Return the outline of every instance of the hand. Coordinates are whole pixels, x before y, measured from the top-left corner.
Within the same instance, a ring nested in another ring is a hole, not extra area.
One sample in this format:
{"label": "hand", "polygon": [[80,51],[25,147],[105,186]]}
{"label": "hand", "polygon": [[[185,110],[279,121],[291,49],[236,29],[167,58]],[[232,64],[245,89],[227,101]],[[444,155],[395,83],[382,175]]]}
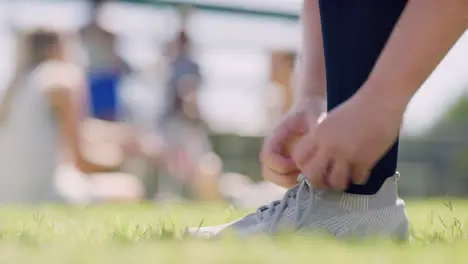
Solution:
{"label": "hand", "polygon": [[283,118],[270,135],[266,137],[260,157],[262,164],[262,172],[265,179],[285,188],[289,188],[297,184],[297,177],[301,172],[292,159],[290,153],[292,144],[296,141],[303,135],[307,133],[316,126],[321,115],[325,110],[324,100],[316,98],[304,100],[296,104]]}
{"label": "hand", "polygon": [[298,167],[315,188],[323,189],[330,188],[341,190],[346,189],[350,183],[359,184],[366,183],[371,169],[395,141],[399,132],[405,107],[394,104],[390,98],[384,98],[380,95],[362,95],[358,94],[330,112],[324,121],[302,138],[294,148],[292,156]]}

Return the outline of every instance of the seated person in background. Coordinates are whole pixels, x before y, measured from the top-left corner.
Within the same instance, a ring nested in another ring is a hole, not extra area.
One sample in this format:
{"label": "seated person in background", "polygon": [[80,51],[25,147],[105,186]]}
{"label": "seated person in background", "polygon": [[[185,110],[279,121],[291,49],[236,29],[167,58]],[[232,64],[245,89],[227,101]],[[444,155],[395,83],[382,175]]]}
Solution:
{"label": "seated person in background", "polygon": [[121,147],[128,136],[132,134],[127,126],[124,126],[120,119],[119,89],[123,79],[130,71],[129,67],[115,51],[116,36],[103,28],[98,22],[98,16],[102,6],[107,1],[90,1],[93,3],[90,23],[79,32],[84,51],[85,63],[84,67],[86,72],[83,76],[87,95],[86,99],[83,103],[87,106],[86,113],[87,117],[83,126],[83,134],[85,142],[88,147],[88,154],[92,156],[92,160],[118,167],[123,163],[124,155]]}
{"label": "seated person in background", "polygon": [[92,1],[93,6],[92,9],[90,23],[85,26],[80,32],[86,56],[86,64],[87,78],[89,89],[89,95],[91,111],[90,115],[94,118],[107,121],[114,122],[118,121],[118,107],[119,87],[124,76],[130,74],[130,68],[116,51],[117,36],[111,32],[102,27],[99,22],[99,16],[102,6],[107,2],[100,0],[98,1]]}
{"label": "seated person in background", "polygon": [[55,32],[37,32],[20,36],[19,43],[17,70],[10,86],[4,90],[4,95],[0,104],[1,121],[0,130],[0,203],[35,203],[58,202],[62,200],[54,185],[54,178],[55,172],[61,161],[68,162],[82,172],[87,173],[110,171],[114,168],[103,166],[91,162],[83,155],[80,134],[80,101],[77,99],[82,97],[82,89],[85,85],[82,70],[67,60],[64,46],[62,40]]}
{"label": "seated person in background", "polygon": [[90,103],[91,111],[91,116],[97,119],[113,122],[118,121],[118,90],[124,76],[129,73],[129,66],[120,57],[115,51],[115,36],[111,33],[105,30],[95,23],[92,23],[83,30],[83,39],[88,59],[87,68],[87,78],[89,86]]}

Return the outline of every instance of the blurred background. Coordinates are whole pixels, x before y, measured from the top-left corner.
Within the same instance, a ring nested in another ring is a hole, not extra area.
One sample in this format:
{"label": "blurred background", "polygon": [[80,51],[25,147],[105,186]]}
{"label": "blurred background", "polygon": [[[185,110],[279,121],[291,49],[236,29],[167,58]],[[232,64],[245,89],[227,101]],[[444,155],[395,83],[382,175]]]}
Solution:
{"label": "blurred background", "polygon": [[[258,156],[264,136],[291,105],[292,93],[292,70],[300,42],[299,12],[303,1],[297,0],[127,0],[123,1],[35,0],[0,1],[0,95],[0,203],[66,202],[71,203],[138,201],[170,202],[183,200],[228,201],[239,206],[257,206],[282,196],[285,190],[263,181]],[[468,34],[465,34],[413,99],[406,114],[400,151],[401,194],[405,197],[468,196],[468,63]]]}

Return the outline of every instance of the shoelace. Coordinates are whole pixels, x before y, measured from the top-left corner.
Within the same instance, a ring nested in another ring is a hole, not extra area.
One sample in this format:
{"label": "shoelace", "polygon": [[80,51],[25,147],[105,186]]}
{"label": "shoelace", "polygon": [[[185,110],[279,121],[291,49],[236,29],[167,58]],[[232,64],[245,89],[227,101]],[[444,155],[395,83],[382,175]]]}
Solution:
{"label": "shoelace", "polygon": [[[277,200],[268,205],[263,206],[258,208],[255,214],[256,214],[258,220],[263,221],[268,219],[269,223],[268,231],[273,234],[283,212],[288,206],[290,202],[294,202],[294,206],[295,210],[294,215],[294,223],[296,223],[295,229],[298,229],[302,227],[302,215],[306,215],[311,206],[310,205],[303,214],[301,214],[300,203],[304,194],[307,193],[307,190],[311,190],[310,186],[303,175],[301,173],[298,177],[298,184],[294,187],[288,190],[285,194],[281,200]],[[309,199],[313,199],[313,195],[311,194]],[[308,204],[312,205],[312,201]]]}

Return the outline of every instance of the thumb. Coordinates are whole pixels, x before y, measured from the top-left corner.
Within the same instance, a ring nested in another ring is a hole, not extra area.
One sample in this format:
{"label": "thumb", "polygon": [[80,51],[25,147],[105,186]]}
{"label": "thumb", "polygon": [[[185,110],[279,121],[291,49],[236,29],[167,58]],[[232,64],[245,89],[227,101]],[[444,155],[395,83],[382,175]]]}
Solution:
{"label": "thumb", "polygon": [[[276,148],[272,147],[270,152],[268,146],[264,150],[261,155],[261,159],[264,166],[275,172],[285,174],[283,173],[297,172],[298,169],[296,163],[292,159],[291,154],[292,150],[299,140],[300,140],[301,136],[297,135],[291,135],[283,140],[276,142],[276,144],[281,144],[281,152],[279,147]],[[275,144],[275,142],[270,142],[270,144]]]}
{"label": "thumb", "polygon": [[290,140],[288,131],[284,130],[277,130],[269,137],[265,139],[262,151],[260,154],[260,159],[263,165],[273,171],[281,174],[290,172],[297,169],[295,163],[290,156],[289,151],[287,148],[288,141]]}
{"label": "thumb", "polygon": [[285,120],[283,125],[284,129],[288,131],[288,134],[296,136],[298,136],[306,134],[309,130],[309,124],[307,116],[306,118],[306,113],[302,112],[298,113],[293,114]]}
{"label": "thumb", "polygon": [[262,174],[264,179],[284,188],[288,188],[288,189],[296,185],[297,183],[297,176],[301,173],[298,170],[289,172],[290,173],[283,174],[279,174],[264,166],[262,166]]}
{"label": "thumb", "polygon": [[287,155],[285,153],[273,151],[271,148],[267,148],[261,152],[260,157],[261,163],[267,168],[277,173],[284,174],[292,171],[297,170],[297,166],[296,166],[294,161]]}
{"label": "thumb", "polygon": [[286,144],[286,151],[288,155],[288,157],[290,157],[293,150],[300,140],[302,138],[303,134],[294,134],[296,135],[291,135],[290,139],[289,137]]}

